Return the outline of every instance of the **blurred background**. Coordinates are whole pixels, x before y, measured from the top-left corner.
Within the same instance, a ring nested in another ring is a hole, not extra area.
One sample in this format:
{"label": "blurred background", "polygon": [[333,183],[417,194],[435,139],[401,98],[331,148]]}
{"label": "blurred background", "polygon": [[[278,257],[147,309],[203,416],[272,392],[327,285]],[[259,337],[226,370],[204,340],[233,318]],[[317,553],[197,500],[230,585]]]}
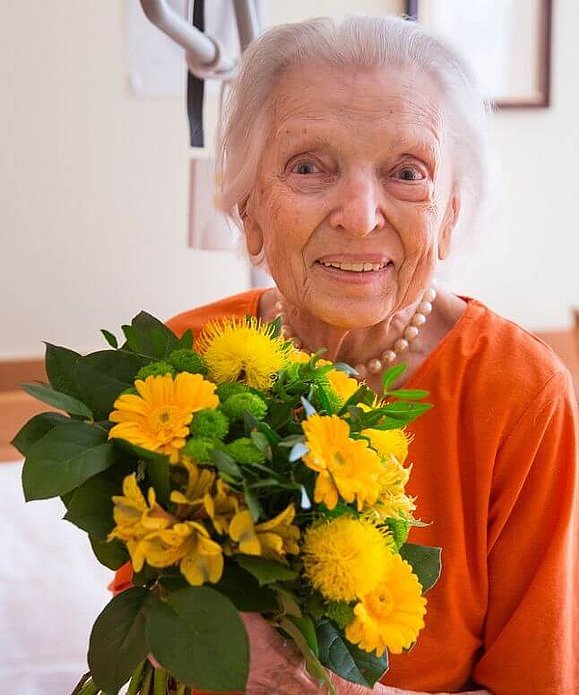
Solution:
{"label": "blurred background", "polygon": [[[18,390],[18,383],[42,378],[43,340],[87,352],[104,347],[99,328],[118,329],[141,309],[163,318],[247,288],[265,278],[254,275],[224,221],[207,216],[211,206],[210,165],[220,89],[216,80],[205,84],[205,148],[190,148],[185,89],[186,71],[184,52],[147,21],[137,0],[0,0],[0,463],[0,488],[4,494],[0,544],[0,693],[68,693],[83,671],[89,628],[108,599],[105,587],[111,573],[92,560],[84,534],[60,519],[60,502],[34,502],[24,509],[19,480],[21,460],[8,442],[37,406]],[[497,40],[525,73],[514,86],[506,86],[502,101],[519,100],[518,106],[499,109],[492,115],[495,205],[483,228],[444,272],[445,284],[458,293],[474,296],[550,342],[574,372],[579,374],[573,308],[579,307],[578,234],[579,198],[574,168],[579,152],[579,43],[579,4],[572,0],[536,1],[468,0],[471,14],[482,12],[494,18]],[[417,13],[419,19],[461,38],[460,0],[423,0],[412,3],[384,0],[259,1],[262,27],[319,15]],[[485,64],[498,54],[489,32],[474,25],[474,58]],[[546,51],[550,57],[550,94],[546,95],[541,62]],[[550,43],[545,44],[545,8],[551,9]],[[536,17],[527,17],[530,6],[536,7]]]}

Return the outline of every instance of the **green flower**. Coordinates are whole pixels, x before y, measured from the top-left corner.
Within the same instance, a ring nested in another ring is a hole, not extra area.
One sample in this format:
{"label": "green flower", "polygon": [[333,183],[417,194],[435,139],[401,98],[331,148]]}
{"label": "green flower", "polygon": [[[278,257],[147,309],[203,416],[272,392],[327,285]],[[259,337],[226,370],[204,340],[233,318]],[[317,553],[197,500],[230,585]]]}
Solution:
{"label": "green flower", "polygon": [[261,464],[265,462],[266,458],[265,453],[260,450],[253,442],[250,438],[242,437],[226,445],[225,450],[235,461],[241,464]]}
{"label": "green flower", "polygon": [[211,440],[203,438],[191,438],[186,443],[181,452],[183,455],[188,456],[199,462],[206,462],[211,461],[211,453],[214,448],[214,442]]}
{"label": "green flower", "polygon": [[194,416],[190,426],[190,431],[194,436],[206,439],[223,439],[229,431],[229,422],[226,416],[218,410],[208,409],[197,412]]}
{"label": "green flower", "polygon": [[171,365],[179,372],[200,373],[198,374],[206,375],[208,370],[204,360],[195,351],[187,349],[179,349],[171,352],[168,359]]}
{"label": "green flower", "polygon": [[396,548],[399,550],[402,545],[406,542],[409,534],[410,525],[409,521],[403,518],[389,518],[385,521],[387,526],[392,535]]}
{"label": "green flower", "polygon": [[167,362],[161,361],[153,362],[141,368],[137,373],[135,380],[144,380],[150,376],[163,376],[167,374],[174,376],[175,374],[175,370],[173,366]]}
{"label": "green flower", "polygon": [[249,392],[249,388],[245,384],[225,382],[217,386],[216,391],[219,398],[222,403],[232,396],[237,394]]}
{"label": "green flower", "polygon": [[242,420],[245,412],[249,412],[254,417],[259,420],[263,419],[267,412],[267,406],[264,400],[255,394],[248,392],[231,395],[221,406],[224,413],[231,420]]}

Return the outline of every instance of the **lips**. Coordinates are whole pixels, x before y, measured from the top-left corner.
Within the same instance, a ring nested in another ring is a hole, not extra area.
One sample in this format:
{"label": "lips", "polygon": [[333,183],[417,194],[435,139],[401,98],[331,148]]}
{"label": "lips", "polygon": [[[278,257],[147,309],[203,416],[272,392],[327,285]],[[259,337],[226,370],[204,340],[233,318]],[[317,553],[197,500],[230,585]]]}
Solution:
{"label": "lips", "polygon": [[328,257],[319,258],[317,262],[325,268],[334,269],[351,273],[369,273],[382,271],[390,265],[391,261],[387,258],[377,256],[351,257]]}

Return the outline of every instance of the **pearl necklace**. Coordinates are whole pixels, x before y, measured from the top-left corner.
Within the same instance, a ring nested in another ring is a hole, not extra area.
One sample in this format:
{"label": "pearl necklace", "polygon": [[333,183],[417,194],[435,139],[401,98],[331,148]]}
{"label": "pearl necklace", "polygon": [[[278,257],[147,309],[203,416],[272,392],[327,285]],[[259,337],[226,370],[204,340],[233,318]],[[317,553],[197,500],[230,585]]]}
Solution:
{"label": "pearl necklace", "polygon": [[[373,358],[364,363],[356,364],[354,368],[358,374],[356,378],[365,379],[369,374],[376,375],[390,365],[403,353],[410,347],[410,343],[416,340],[422,326],[423,327],[432,311],[432,307],[437,295],[436,290],[432,287],[426,291],[413,316],[409,323],[403,331],[401,336],[387,349],[381,353],[380,357]],[[282,335],[288,340],[292,340],[297,349],[301,349],[303,345],[302,341],[297,337],[288,319],[283,301],[278,301],[275,306],[276,311],[282,322]]]}

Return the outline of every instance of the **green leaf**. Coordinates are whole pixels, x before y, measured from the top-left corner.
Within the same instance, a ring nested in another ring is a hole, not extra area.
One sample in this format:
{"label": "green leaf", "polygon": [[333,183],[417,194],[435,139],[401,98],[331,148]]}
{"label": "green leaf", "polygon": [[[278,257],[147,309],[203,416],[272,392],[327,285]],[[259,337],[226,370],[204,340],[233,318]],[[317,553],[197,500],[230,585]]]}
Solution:
{"label": "green leaf", "polygon": [[224,473],[228,476],[234,479],[240,480],[243,476],[240,468],[231,456],[215,448],[211,452],[211,459],[220,473]]}
{"label": "green leaf", "polygon": [[317,634],[319,649],[319,658],[322,664],[333,671],[346,680],[371,688],[383,675],[388,669],[388,657],[386,651],[383,657],[377,658],[375,654],[366,652],[349,642],[337,628],[330,621],[324,620],[317,625]]}
{"label": "green leaf", "polygon": [[299,631],[305,640],[308,646],[316,657],[319,658],[319,647],[315,627],[312,619],[308,616],[297,617],[289,615],[287,619],[293,623]]}
{"label": "green leaf", "polygon": [[114,349],[118,349],[118,341],[115,335],[109,331],[105,329],[101,329],[101,332],[108,344]]}
{"label": "green leaf", "polygon": [[258,581],[260,586],[271,584],[278,581],[288,581],[298,578],[298,571],[275,561],[255,556],[243,555],[237,555],[239,565],[255,577]]}
{"label": "green leaf", "polygon": [[391,384],[395,382],[398,378],[404,374],[407,368],[405,364],[400,364],[390,368],[386,370],[382,378],[382,384],[383,392],[387,392]]}
{"label": "green leaf", "polygon": [[22,384],[22,389],[28,394],[41,401],[66,412],[73,415],[78,415],[87,419],[94,419],[91,410],[82,402],[64,393],[55,390],[50,386],[38,383],[31,384]]}
{"label": "green leaf", "polygon": [[89,540],[93,551],[98,561],[103,565],[114,571],[116,571],[130,559],[125,546],[120,540],[107,541],[99,540],[89,536]]}
{"label": "green leaf", "polygon": [[386,395],[390,396],[394,396],[397,398],[409,400],[419,400],[429,396],[429,391],[417,389],[399,389],[397,390],[388,392]]}
{"label": "green leaf", "polygon": [[155,490],[158,502],[166,507],[169,503],[171,490],[170,481],[170,465],[165,457],[154,459],[147,461],[145,469],[148,482],[148,486],[152,486]]}
{"label": "green leaf", "polygon": [[148,616],[146,631],[149,647],[156,660],[178,680],[192,688],[214,691],[245,691],[249,668],[249,643],[242,620],[231,601],[214,589],[202,586],[185,588],[170,594],[165,602],[155,598]]}
{"label": "green leaf", "polygon": [[128,453],[132,454],[135,458],[146,461],[155,461],[164,462],[168,467],[169,463],[168,457],[164,454],[146,449],[119,438],[111,438],[109,441]]}
{"label": "green leaf", "polygon": [[226,562],[223,574],[218,584],[214,585],[213,588],[229,598],[239,611],[250,612],[258,612],[262,613],[275,611],[278,607],[276,597],[273,591],[266,587],[261,587],[254,576],[233,562]]}
{"label": "green leaf", "polygon": [[11,443],[22,455],[26,457],[31,447],[53,429],[60,424],[71,421],[68,417],[59,413],[47,412],[35,416],[28,421],[19,431],[14,438]]}
{"label": "green leaf", "polygon": [[114,526],[112,496],[122,494],[122,483],[125,476],[130,474],[134,468],[128,465],[114,466],[90,478],[74,491],[67,505],[67,512],[64,518],[88,533],[94,538],[100,540],[105,540]]}
{"label": "green leaf", "polygon": [[411,565],[414,573],[418,578],[424,593],[434,585],[440,577],[441,571],[441,559],[442,549],[438,547],[423,546],[417,544],[405,543],[400,550],[400,556]]}
{"label": "green leaf", "polygon": [[124,351],[105,350],[93,353],[81,358],[77,365],[77,379],[84,396],[84,400],[94,413],[96,420],[106,420],[113,409],[114,402],[121,392],[133,386],[134,378],[139,369],[150,362],[147,358]]}
{"label": "green leaf", "polygon": [[311,619],[307,618],[302,618],[298,619],[285,616],[280,619],[280,626],[293,640],[296,646],[303,656],[306,662],[307,669],[311,676],[318,680],[318,686],[325,684],[328,688],[330,694],[334,695],[335,691],[330,681],[327,673],[320,662],[318,656],[318,649],[317,636]]}
{"label": "green leaf", "polygon": [[122,328],[127,340],[127,347],[134,352],[155,359],[162,359],[168,356],[173,350],[177,349],[179,341],[173,332],[165,326],[165,324],[153,316],[145,312],[141,312],[131,320],[131,326],[123,326]]}
{"label": "green leaf", "polygon": [[178,341],[176,345],[175,349],[184,349],[193,350],[193,335],[191,329],[187,329],[182,335]]}
{"label": "green leaf", "polygon": [[82,395],[79,390],[75,374],[76,366],[81,356],[80,354],[67,348],[53,345],[49,343],[45,343],[46,347],[45,364],[46,371],[50,384],[55,391],[64,393],[78,400],[82,401]]}
{"label": "green leaf", "polygon": [[61,495],[79,486],[91,477],[113,465],[117,459],[114,448],[107,440],[107,434],[102,428],[71,420],[55,427],[31,447],[23,467],[22,479],[26,500],[44,499]]}
{"label": "green leaf", "polygon": [[148,650],[145,633],[147,613],[150,607],[150,592],[140,587],[132,587],[113,598],[98,617],[91,632],[88,655],[88,663],[94,682],[109,695],[116,695],[121,686],[125,684],[138,664],[147,656]]}
{"label": "green leaf", "polygon": [[263,513],[263,509],[257,497],[251,489],[247,485],[245,481],[243,483],[243,489],[245,501],[250,512],[254,522],[257,522]]}

